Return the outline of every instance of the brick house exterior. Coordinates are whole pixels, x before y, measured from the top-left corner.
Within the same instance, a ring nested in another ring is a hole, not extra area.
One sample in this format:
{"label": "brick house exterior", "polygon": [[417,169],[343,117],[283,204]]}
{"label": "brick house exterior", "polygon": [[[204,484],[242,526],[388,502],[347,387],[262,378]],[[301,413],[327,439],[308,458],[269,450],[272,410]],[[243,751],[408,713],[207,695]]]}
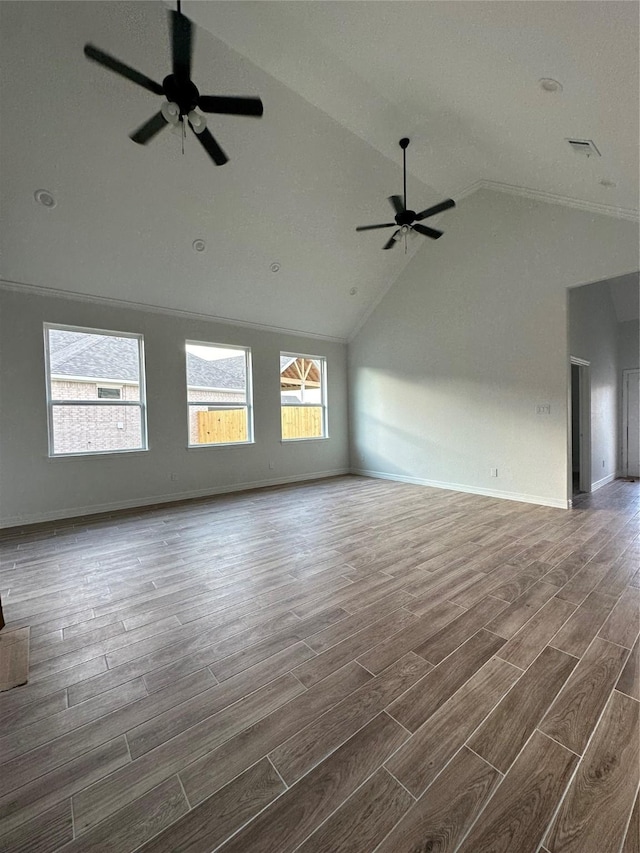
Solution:
{"label": "brick house exterior", "polygon": [[[138,339],[60,329],[49,329],[49,363],[54,449],[55,454],[130,450],[144,447],[141,424],[141,409],[137,406],[117,406],[117,400],[138,402],[140,398]],[[187,369],[191,384],[187,387],[189,401],[207,403],[245,401],[244,353],[238,357],[209,361],[187,352]],[[189,417],[189,443],[197,443],[197,419]],[[56,406],[55,401],[95,401],[95,406]],[[194,410],[207,411],[209,405],[188,407]],[[110,400],[106,406],[102,400]]]}

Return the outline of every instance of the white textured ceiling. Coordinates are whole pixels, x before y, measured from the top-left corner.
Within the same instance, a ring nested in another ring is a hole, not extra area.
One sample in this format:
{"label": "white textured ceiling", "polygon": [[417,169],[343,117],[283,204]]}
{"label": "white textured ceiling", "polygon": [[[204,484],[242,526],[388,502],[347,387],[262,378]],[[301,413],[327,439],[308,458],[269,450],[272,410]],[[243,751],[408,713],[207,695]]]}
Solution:
{"label": "white textured ceiling", "polygon": [[[439,218],[446,236],[438,243],[415,238],[407,252],[379,250],[388,232],[354,233],[355,225],[389,220],[388,195],[401,192],[399,136],[411,135],[409,200],[418,210],[450,194],[456,199],[483,181],[627,215],[638,208],[638,2],[621,2],[539,2],[320,0],[301,2],[183,2],[183,9],[198,25],[193,76],[202,93],[261,95],[266,109],[263,120],[213,116],[209,126],[232,160],[222,168],[213,166],[192,136],[182,157],[180,139],[167,130],[143,149],[126,136],[157,109],[160,99],[84,59],[82,48],[88,40],[160,81],[170,69],[166,6],[159,2],[4,2],[0,3],[2,73],[0,146],[0,275],[8,281],[201,313],[260,325],[345,338],[419,248],[432,253],[455,231],[455,209]],[[594,139],[603,157],[586,161],[569,151],[564,140],[569,136]],[[32,193],[41,186],[53,192],[59,204],[51,211],[36,205]],[[539,77],[553,77],[564,83],[561,95],[547,95],[537,86]],[[207,252],[197,255],[190,247],[196,237],[207,240]],[[273,260],[282,265],[276,276],[268,268]]]}

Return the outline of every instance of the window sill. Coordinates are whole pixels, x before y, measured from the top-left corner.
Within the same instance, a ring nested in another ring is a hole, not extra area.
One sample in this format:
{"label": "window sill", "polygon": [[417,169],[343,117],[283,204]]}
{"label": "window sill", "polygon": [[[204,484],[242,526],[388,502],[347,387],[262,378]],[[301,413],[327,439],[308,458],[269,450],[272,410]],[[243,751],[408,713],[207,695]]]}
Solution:
{"label": "window sill", "polygon": [[199,450],[217,448],[244,447],[255,445],[255,441],[243,441],[241,442],[222,442],[187,445],[187,450]]}
{"label": "window sill", "polygon": [[55,460],[74,459],[92,457],[90,458],[100,457],[129,456],[137,454],[143,455],[149,452],[149,448],[135,448],[133,449],[98,451],[88,451],[59,454],[48,454],[47,459],[51,461]]}
{"label": "window sill", "polygon": [[329,436],[312,436],[308,437],[301,437],[297,438],[285,439],[281,438],[280,441],[281,444],[288,444],[300,442],[325,441],[329,439]]}

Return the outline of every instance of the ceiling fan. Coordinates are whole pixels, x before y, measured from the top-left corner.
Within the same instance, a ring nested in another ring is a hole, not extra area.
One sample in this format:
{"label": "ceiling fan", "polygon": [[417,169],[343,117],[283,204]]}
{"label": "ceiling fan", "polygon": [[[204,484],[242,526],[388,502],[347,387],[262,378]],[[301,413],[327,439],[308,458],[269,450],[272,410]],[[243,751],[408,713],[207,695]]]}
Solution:
{"label": "ceiling fan", "polygon": [[391,248],[411,231],[417,232],[433,239],[437,239],[442,236],[443,232],[434,228],[417,224],[423,220],[455,206],[455,202],[451,199],[446,199],[438,204],[417,213],[413,210],[407,209],[406,200],[407,196],[406,189],[406,149],[410,142],[410,138],[403,138],[398,142],[403,151],[403,176],[404,198],[394,195],[388,198],[395,211],[395,222],[356,227],[356,231],[364,231],[392,227],[397,227],[396,231],[382,248],[386,250]]}
{"label": "ceiling fan", "polygon": [[178,126],[182,123],[183,136],[188,125],[216,165],[224,165],[229,159],[206,127],[206,118],[202,113],[211,113],[258,117],[263,116],[263,105],[260,97],[236,97],[209,95],[202,95],[190,78],[193,43],[192,22],[182,14],[180,0],[177,1],[177,11],[169,11],[172,58],[172,73],[165,77],[162,84],[158,83],[91,44],[85,44],[84,53],[90,59],[157,95],[164,97],[161,109],[129,136],[137,144],[146,144],[160,131],[168,125]]}

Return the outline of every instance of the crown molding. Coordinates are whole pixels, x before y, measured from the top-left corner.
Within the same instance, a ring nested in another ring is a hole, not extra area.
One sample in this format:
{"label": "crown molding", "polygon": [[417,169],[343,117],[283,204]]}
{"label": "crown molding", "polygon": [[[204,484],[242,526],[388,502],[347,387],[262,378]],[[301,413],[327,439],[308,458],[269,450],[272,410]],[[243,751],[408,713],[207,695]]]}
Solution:
{"label": "crown molding", "polygon": [[212,322],[274,333],[283,335],[301,337],[334,343],[345,344],[348,340],[342,337],[330,336],[306,331],[273,326],[217,316],[204,313],[194,312],[137,302],[135,301],[81,293],[8,280],[0,278],[0,290],[20,291],[49,297],[80,301],[113,307],[172,316],[181,318]]}
{"label": "crown molding", "polygon": [[640,211],[633,209],[624,208],[590,202],[561,195],[491,180],[482,179],[471,185],[466,193],[467,196],[479,189],[487,189],[553,204],[557,204],[589,212],[637,222],[640,218]]}

